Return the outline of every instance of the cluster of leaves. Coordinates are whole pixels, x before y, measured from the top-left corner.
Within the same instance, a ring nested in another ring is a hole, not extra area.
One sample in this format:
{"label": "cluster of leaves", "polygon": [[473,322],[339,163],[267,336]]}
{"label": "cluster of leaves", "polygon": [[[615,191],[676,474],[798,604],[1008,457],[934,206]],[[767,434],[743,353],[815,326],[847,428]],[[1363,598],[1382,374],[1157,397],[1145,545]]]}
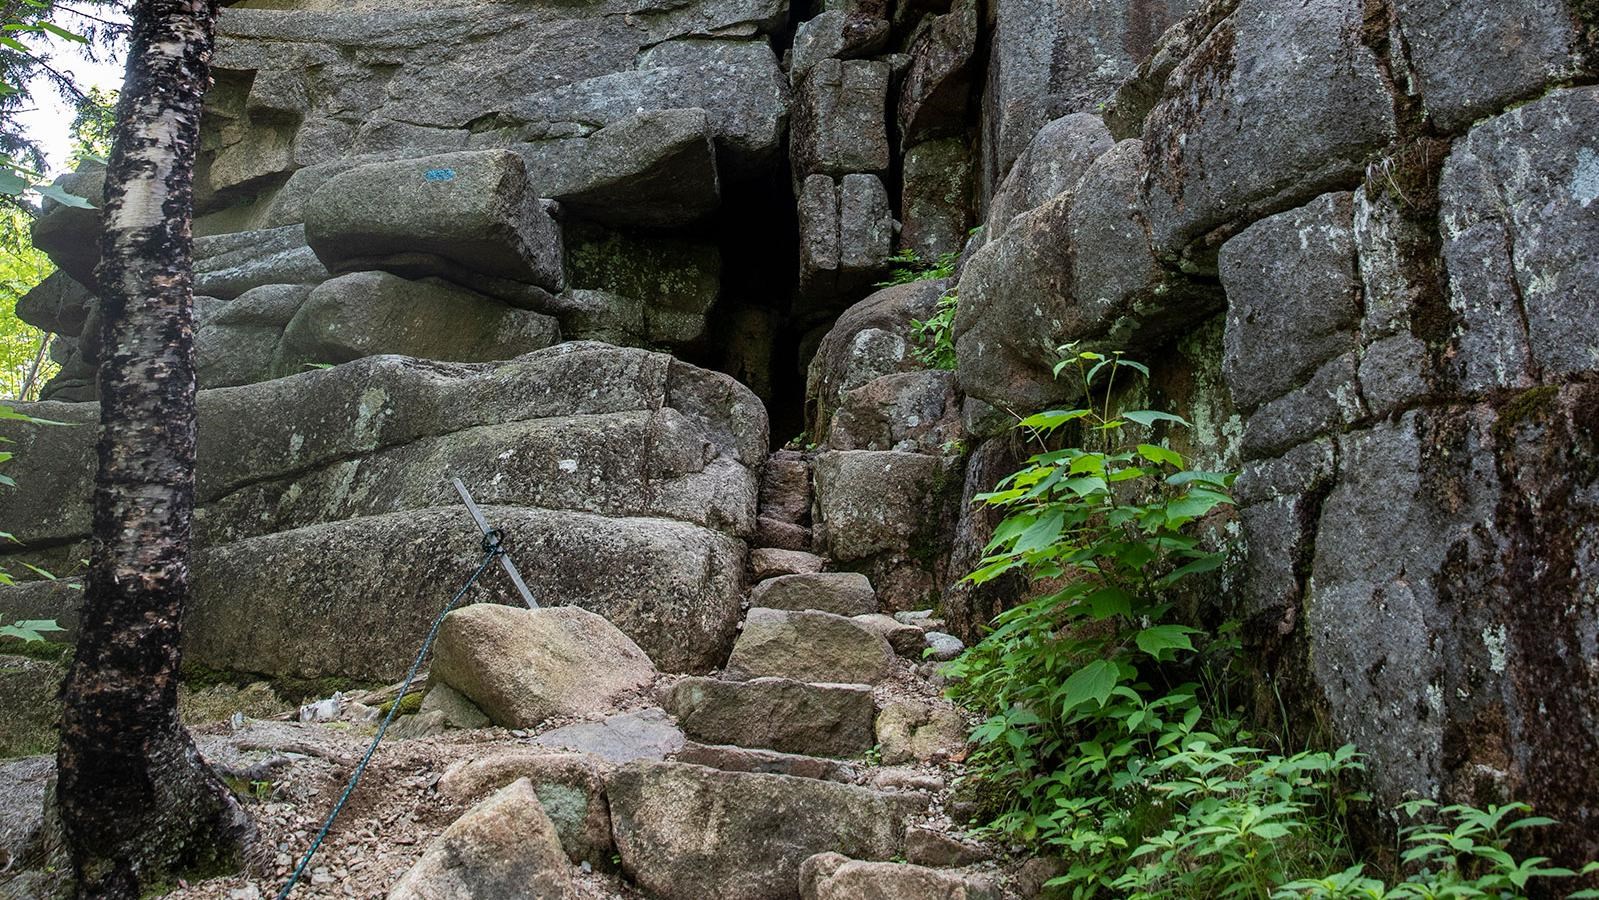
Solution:
{"label": "cluster of leaves", "polygon": [[934,260],[924,260],[916,250],[907,248],[890,257],[886,261],[890,268],[888,278],[883,281],[876,283],[876,287],[888,287],[928,280],[935,280],[951,277],[955,272],[959,255],[952,252],[941,254]]}
{"label": "cluster of leaves", "polygon": [[[1391,885],[1382,879],[1368,876],[1364,865],[1357,864],[1326,878],[1300,880],[1284,885],[1276,897],[1315,900],[1433,900],[1437,898],[1494,897],[1523,897],[1534,880],[1572,877],[1578,873],[1566,868],[1546,866],[1547,858],[1535,857],[1517,860],[1507,848],[1517,831],[1556,824],[1548,817],[1530,816],[1530,806],[1517,803],[1480,809],[1458,804],[1438,809],[1432,801],[1417,800],[1401,805],[1400,810],[1408,819],[1430,819],[1402,827],[1403,861],[1412,873]],[[1599,889],[1569,893],[1570,900],[1599,897]],[[1579,874],[1599,874],[1599,863],[1588,863]],[[1436,810],[1436,815],[1421,817],[1422,813]]]}
{"label": "cluster of leaves", "polygon": [[[953,371],[957,366],[952,330],[958,302],[955,290],[951,287],[938,300],[934,315],[925,321],[913,319],[911,335],[916,346],[912,350],[914,357],[929,368]],[[953,252],[941,254],[934,260],[924,260],[916,250],[907,248],[886,260],[890,267],[889,278],[876,284],[878,288],[953,277],[960,255]]]}
{"label": "cluster of leaves", "polygon": [[930,368],[950,371],[957,369],[957,360],[953,334],[953,325],[959,298],[952,287],[938,299],[934,315],[925,321],[913,319],[911,334],[915,345],[912,349],[913,357]]}
{"label": "cluster of leaves", "polygon": [[[1297,896],[1312,889],[1304,878],[1338,870],[1324,896],[1481,896],[1467,892],[1363,894],[1347,837],[1346,816],[1369,799],[1350,787],[1362,770],[1361,756],[1349,745],[1332,752],[1273,752],[1228,715],[1224,666],[1237,647],[1230,627],[1211,633],[1173,620],[1172,589],[1221,565],[1224,556],[1192,534],[1194,524],[1229,504],[1232,474],[1197,470],[1155,438],[1158,429],[1187,427],[1181,417],[1154,410],[1113,410],[1117,378],[1147,369],[1127,359],[1068,349],[1056,376],[1069,369],[1088,399],[1081,408],[1047,411],[1019,423],[1044,449],[980,500],[1006,513],[970,581],[979,584],[1017,570],[1048,592],[998,616],[987,638],[947,668],[954,696],[986,715],[974,731],[969,776],[989,805],[987,830],[1062,855],[1069,868],[1050,883],[1065,895],[1170,898]],[[1552,877],[1564,870],[1478,854],[1494,871],[1479,873],[1447,856],[1473,853],[1455,837],[1435,840],[1423,830],[1412,835],[1428,842],[1427,870],[1497,878]]]}
{"label": "cluster of leaves", "polygon": [[0,207],[0,398],[36,400],[39,387],[50,378],[56,368],[48,356],[50,336],[16,317],[15,310],[18,301],[54,271],[54,266],[45,255],[32,245],[29,227],[32,218],[21,209]]}

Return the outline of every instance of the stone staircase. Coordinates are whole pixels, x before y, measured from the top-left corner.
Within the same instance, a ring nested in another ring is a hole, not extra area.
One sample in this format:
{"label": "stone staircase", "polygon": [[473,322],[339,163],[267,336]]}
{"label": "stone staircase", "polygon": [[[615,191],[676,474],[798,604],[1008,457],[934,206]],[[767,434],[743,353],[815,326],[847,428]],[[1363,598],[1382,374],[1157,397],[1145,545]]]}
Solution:
{"label": "stone staircase", "polygon": [[[475,799],[498,791],[460,818],[435,846],[473,831],[472,817],[491,814],[522,835],[555,834],[571,861],[606,869],[606,856],[632,887],[657,900],[995,900],[1016,895],[1016,879],[993,863],[990,851],[952,834],[950,787],[965,749],[966,715],[940,697],[938,678],[923,653],[940,646],[931,612],[883,614],[870,579],[858,573],[826,571],[829,561],[809,551],[810,463],[800,454],[778,453],[765,468],[760,507],[761,536],[751,554],[749,604],[725,667],[708,675],[666,676],[656,684],[656,698],[682,734],[672,752],[623,753],[614,769],[583,743],[546,731],[535,743],[591,753],[553,753],[527,748],[454,766],[439,783],[444,796]],[[522,779],[553,822],[550,830],[504,808]],[[428,897],[429,874],[412,869],[390,900]],[[458,881],[468,873],[457,866],[448,871],[465,896],[497,896],[481,886]],[[647,711],[613,716],[607,723],[653,715]],[[519,884],[545,883],[523,873]]]}

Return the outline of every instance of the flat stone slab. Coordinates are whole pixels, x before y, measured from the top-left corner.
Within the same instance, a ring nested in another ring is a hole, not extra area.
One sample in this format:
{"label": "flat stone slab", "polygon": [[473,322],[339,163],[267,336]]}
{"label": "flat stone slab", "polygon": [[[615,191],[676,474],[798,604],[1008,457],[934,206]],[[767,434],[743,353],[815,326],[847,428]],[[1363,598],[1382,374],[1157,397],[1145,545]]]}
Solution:
{"label": "flat stone slab", "polygon": [[876,711],[871,689],[863,684],[810,684],[782,678],[761,678],[740,682],[698,677],[678,681],[666,699],[667,708],[677,717],[686,736],[710,743],[766,748],[791,753],[822,756],[853,756],[864,752],[874,744],[873,722]]}
{"label": "flat stone slab", "polygon": [[808,573],[780,576],[760,582],[751,592],[750,601],[752,607],[786,610],[813,610],[848,616],[876,613],[878,609],[875,593],[868,577],[857,573],[840,572],[836,573]]}
{"label": "flat stone slab", "polygon": [[777,610],[754,608],[746,616],[743,632],[735,643],[725,671],[728,677],[737,680],[774,676],[808,682],[831,683],[875,684],[887,676],[894,656],[893,649],[881,635],[845,617],[823,612]]}
{"label": "flat stone slab", "polygon": [[685,743],[685,736],[662,709],[651,708],[637,712],[613,716],[599,722],[577,724],[550,730],[534,738],[533,744],[541,747],[590,753],[610,763],[623,764],[641,760],[662,760],[681,749]]}

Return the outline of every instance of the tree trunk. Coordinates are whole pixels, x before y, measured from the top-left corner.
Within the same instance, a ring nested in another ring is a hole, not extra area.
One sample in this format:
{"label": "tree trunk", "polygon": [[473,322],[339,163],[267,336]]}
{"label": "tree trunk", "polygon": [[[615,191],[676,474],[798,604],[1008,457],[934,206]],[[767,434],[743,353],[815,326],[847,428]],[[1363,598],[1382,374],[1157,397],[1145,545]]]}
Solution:
{"label": "tree trunk", "polygon": [[102,306],[101,416],[93,522],[93,546],[76,653],[65,684],[57,798],[79,897],[135,899],[145,889],[180,872],[237,864],[254,835],[254,824],[199,755],[177,715],[181,620],[188,596],[196,437],[192,304],[192,182],[204,92],[208,88],[218,0],[138,0],[133,9],[130,55],[107,177],[98,281]]}

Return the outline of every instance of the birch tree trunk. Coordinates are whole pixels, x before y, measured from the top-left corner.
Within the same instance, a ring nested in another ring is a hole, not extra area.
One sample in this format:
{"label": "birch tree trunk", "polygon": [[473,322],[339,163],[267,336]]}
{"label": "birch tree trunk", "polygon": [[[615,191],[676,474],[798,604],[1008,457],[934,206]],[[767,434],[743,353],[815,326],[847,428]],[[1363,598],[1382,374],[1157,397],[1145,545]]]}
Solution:
{"label": "birch tree trunk", "polygon": [[153,884],[182,872],[237,864],[254,836],[254,825],[219,779],[205,764],[176,715],[181,621],[188,595],[196,436],[192,306],[192,183],[203,97],[208,86],[218,0],[137,0],[133,7],[130,55],[107,176],[98,282],[103,314],[100,384],[101,408],[91,562],[86,584],[80,636],[64,688],[65,706],[58,759],[58,807],[80,897],[135,899]]}

